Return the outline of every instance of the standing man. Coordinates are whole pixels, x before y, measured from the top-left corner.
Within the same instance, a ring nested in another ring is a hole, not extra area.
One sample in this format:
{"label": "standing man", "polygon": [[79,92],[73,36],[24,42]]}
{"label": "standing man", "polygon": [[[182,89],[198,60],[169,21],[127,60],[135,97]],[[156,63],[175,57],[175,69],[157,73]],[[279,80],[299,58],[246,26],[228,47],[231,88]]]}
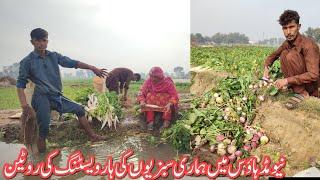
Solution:
{"label": "standing man", "polygon": [[290,10],[286,10],[280,15],[279,22],[282,27],[283,32],[286,40],[276,51],[266,58],[264,66],[264,77],[269,79],[269,68],[273,63],[276,59],[280,58],[281,69],[284,75],[284,79],[279,79],[275,81],[275,85],[280,89],[288,85],[292,88],[295,94],[289,101],[285,104],[288,109],[292,109],[296,107],[304,98],[311,96],[319,97],[319,92],[318,90],[320,82],[319,81],[319,57],[320,59],[319,49],[318,45],[311,39],[300,34],[299,32],[301,25],[299,22],[300,17],[296,11]]}
{"label": "standing man", "polygon": [[122,94],[124,89],[124,94],[122,98],[123,102],[127,100],[127,94],[129,87],[131,81],[139,81],[141,78],[140,74],[136,73],[132,73],[134,72],[127,68],[115,68],[109,73],[106,79],[106,87],[107,87],[109,91],[115,91],[118,95],[120,90],[120,94]]}
{"label": "standing man", "polygon": [[24,113],[29,114],[33,110],[27,102],[24,90],[28,81],[31,80],[35,85],[34,92],[31,104],[35,111],[39,126],[39,137],[38,146],[39,152],[44,152],[46,149],[46,138],[49,132],[50,114],[51,108],[61,113],[72,113],[77,115],[80,123],[84,128],[91,141],[99,141],[105,138],[94,133],[85,117],[85,111],[82,106],[70,100],[63,96],[59,65],[63,67],[72,68],[90,69],[98,76],[102,77],[108,74],[105,69],[99,69],[93,66],[71,59],[56,52],[47,51],[48,39],[48,33],[45,29],[37,28],[31,31],[31,43],[34,47],[34,51],[28,54],[20,63],[19,74],[16,85],[19,98]]}

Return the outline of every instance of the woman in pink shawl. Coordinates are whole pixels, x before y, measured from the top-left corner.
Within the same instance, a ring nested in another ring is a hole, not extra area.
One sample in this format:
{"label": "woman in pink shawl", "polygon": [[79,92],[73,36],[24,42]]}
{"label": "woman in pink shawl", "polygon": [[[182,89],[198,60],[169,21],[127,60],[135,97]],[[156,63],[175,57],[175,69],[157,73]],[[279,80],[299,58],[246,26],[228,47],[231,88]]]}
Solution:
{"label": "woman in pink shawl", "polygon": [[160,67],[153,67],[149,73],[149,77],[142,86],[138,95],[138,101],[140,104],[142,110],[145,114],[148,125],[147,124],[148,130],[153,130],[154,116],[154,112],[163,112],[162,118],[164,122],[162,128],[166,128],[169,127],[172,116],[172,113],[176,110],[179,101],[178,94],[175,87],[174,83],[170,77],[166,77]]}

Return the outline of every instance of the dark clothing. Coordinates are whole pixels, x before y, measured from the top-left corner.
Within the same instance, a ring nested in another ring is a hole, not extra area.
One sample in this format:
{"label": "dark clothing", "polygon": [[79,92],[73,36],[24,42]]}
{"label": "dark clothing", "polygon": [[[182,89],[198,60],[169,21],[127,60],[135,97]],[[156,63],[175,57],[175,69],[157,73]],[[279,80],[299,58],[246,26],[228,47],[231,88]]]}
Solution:
{"label": "dark clothing", "polygon": [[17,81],[16,88],[26,88],[26,84],[28,83],[28,79],[32,81],[35,85],[34,91],[32,99],[32,106],[35,110],[38,121],[39,127],[39,136],[45,138],[48,134],[49,130],[50,118],[50,113],[51,109],[57,110],[60,114],[63,113],[73,113],[80,117],[86,114],[82,106],[62,96],[62,83],[61,81],[59,65],[70,68],[76,68],[78,61],[73,60],[65,56],[63,56],[55,52],[46,51],[44,59],[37,52],[33,51],[20,62],[19,75]]}
{"label": "dark clothing", "polygon": [[276,59],[280,58],[281,69],[284,75],[288,82],[292,87],[293,91],[300,94],[306,90],[309,94],[309,95],[319,97],[318,89],[320,84],[319,75],[320,57],[319,48],[317,44],[312,40],[302,35],[298,34],[297,38],[295,39],[293,43],[286,41],[273,53],[265,59],[265,66],[271,66]]}
{"label": "dark clothing", "polygon": [[129,85],[131,81],[132,80],[134,79],[134,75],[132,71],[130,69],[124,68],[116,68],[111,71],[106,79],[106,87],[107,87],[109,91],[115,91],[118,95],[119,93],[119,87],[121,90],[125,89],[129,89]]}
{"label": "dark clothing", "polygon": [[32,107],[34,108],[38,122],[39,128],[39,136],[43,138],[47,138],[49,131],[50,119],[50,114],[51,110],[55,110],[61,113],[72,113],[77,115],[77,117],[81,117],[85,115],[85,111],[83,107],[80,105],[70,100],[63,96],[59,96],[60,100],[61,101],[54,101],[50,99],[50,96],[39,94],[34,93],[32,99]]}
{"label": "dark clothing", "polygon": [[78,61],[73,60],[67,57],[55,52],[46,51],[46,54],[44,58],[40,57],[40,56],[37,52],[33,51],[20,62],[19,77],[18,75],[16,87],[19,88],[25,88],[29,78],[35,85],[35,91],[45,94],[52,94],[57,95],[61,94],[62,90],[62,85],[61,81],[59,65],[63,67],[72,68],[76,68]]}

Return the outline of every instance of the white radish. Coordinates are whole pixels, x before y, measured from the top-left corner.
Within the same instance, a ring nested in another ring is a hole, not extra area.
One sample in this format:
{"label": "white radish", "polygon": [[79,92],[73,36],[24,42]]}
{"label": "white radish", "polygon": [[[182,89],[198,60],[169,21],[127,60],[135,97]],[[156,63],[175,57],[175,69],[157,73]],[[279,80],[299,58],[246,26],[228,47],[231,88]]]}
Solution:
{"label": "white radish", "polygon": [[216,98],[220,96],[219,95],[218,93],[214,93],[214,95],[212,95]]}

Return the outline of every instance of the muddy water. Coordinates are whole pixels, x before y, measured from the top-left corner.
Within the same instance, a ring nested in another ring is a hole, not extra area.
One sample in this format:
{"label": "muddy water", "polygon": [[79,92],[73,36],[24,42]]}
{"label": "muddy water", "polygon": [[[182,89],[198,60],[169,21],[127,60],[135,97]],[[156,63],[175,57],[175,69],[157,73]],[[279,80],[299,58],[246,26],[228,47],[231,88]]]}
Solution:
{"label": "muddy water", "polygon": [[[151,134],[146,133],[143,133],[132,136],[127,135],[125,136],[120,136],[104,142],[100,143],[86,144],[81,146],[73,147],[66,147],[61,149],[60,155],[54,158],[54,165],[61,167],[66,167],[66,163],[68,158],[68,155],[76,150],[81,150],[87,161],[89,155],[93,155],[96,159],[96,163],[97,162],[104,164],[107,156],[110,155],[112,156],[114,161],[118,161],[122,153],[129,149],[133,149],[134,153],[128,161],[136,163],[141,159],[146,160],[152,158],[156,160],[166,160],[173,159],[177,156],[175,151],[167,144],[160,144],[156,146],[150,144],[147,140],[147,136],[151,136]],[[17,158],[20,148],[25,146],[20,144],[7,144],[3,142],[0,142],[1,161],[0,162],[1,168],[5,162],[12,163]],[[72,176],[64,177],[53,177],[50,179],[103,179],[103,177],[88,177],[81,173]],[[46,154],[43,154],[38,157],[29,157],[29,161],[31,161],[35,163],[45,159]],[[24,177],[20,175],[14,179],[41,179],[36,177]]]}

